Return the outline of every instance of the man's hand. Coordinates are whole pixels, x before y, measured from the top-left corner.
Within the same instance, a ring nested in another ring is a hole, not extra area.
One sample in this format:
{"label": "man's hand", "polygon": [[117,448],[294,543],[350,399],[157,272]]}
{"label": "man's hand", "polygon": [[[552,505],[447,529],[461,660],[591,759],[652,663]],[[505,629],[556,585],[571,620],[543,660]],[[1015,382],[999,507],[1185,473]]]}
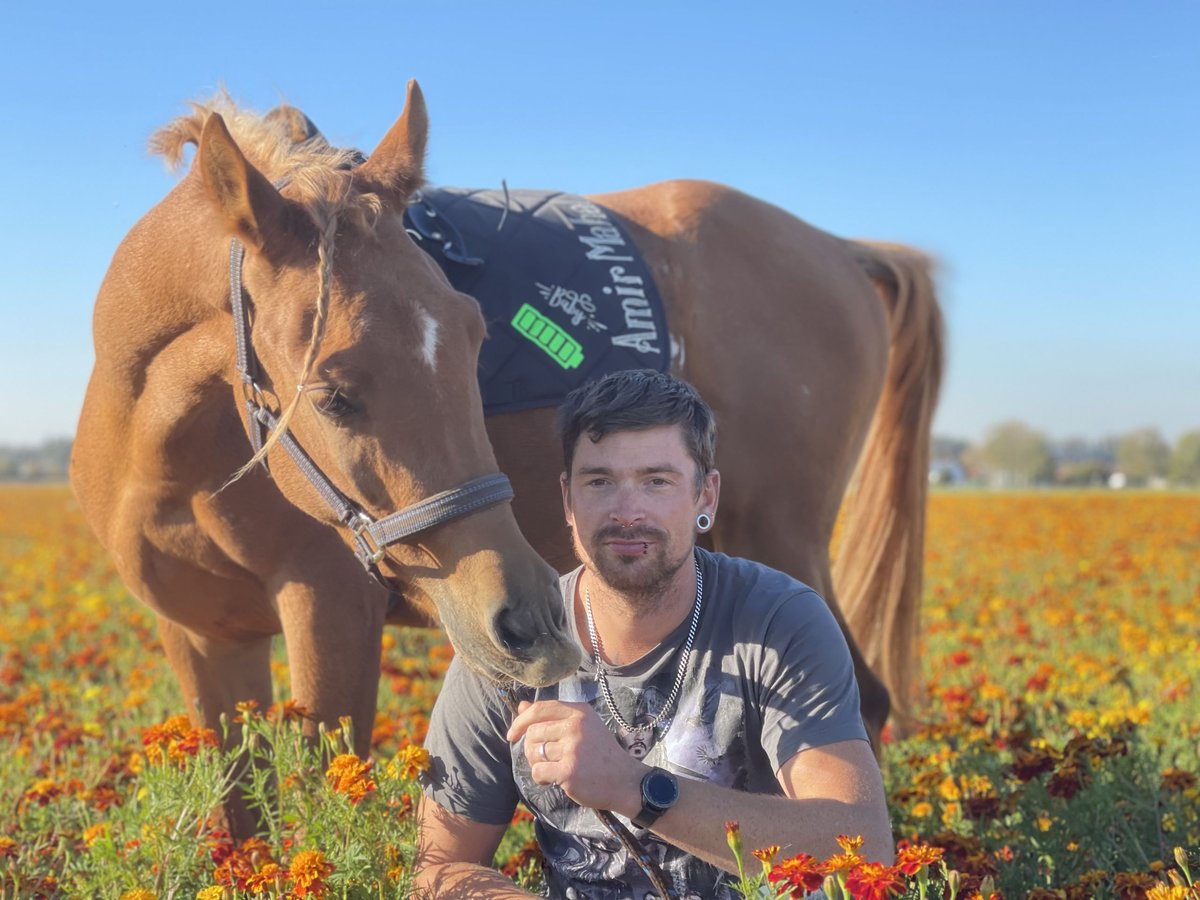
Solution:
{"label": "man's hand", "polygon": [[506,737],[514,743],[525,737],[524,753],[530,764],[533,779],[540,784],[557,783],[572,800],[584,807],[617,811],[627,815],[636,814],[641,808],[640,782],[647,768],[624,750],[593,708],[587,704],[549,700],[532,703],[522,702]]}

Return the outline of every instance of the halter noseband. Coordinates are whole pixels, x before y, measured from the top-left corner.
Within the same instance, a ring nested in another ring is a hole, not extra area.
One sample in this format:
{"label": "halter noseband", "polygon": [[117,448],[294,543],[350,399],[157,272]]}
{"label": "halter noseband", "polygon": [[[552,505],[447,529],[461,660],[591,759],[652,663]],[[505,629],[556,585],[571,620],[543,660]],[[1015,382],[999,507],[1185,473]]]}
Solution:
{"label": "halter noseband", "polygon": [[[433,496],[379,520],[374,519],[360,506],[340,492],[307,454],[287,429],[277,439],[343,525],[350,529],[355,542],[355,554],[368,572],[387,587],[376,564],[385,557],[387,547],[461,517],[513,498],[512,486],[503,472],[485,475]],[[248,428],[253,449],[256,455],[265,443],[266,435],[277,427],[278,419],[262,402],[263,393],[257,381],[258,365],[250,340],[251,324],[245,307],[242,280],[243,245],[235,237],[230,244],[229,273],[229,292],[234,321],[237,369],[242,381]]]}

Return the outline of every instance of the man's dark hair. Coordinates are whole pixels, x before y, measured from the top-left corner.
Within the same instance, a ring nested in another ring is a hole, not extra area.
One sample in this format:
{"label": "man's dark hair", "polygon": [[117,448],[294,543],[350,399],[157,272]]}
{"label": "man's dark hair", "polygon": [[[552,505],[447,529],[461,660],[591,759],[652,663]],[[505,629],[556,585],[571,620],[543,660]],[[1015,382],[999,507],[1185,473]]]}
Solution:
{"label": "man's dark hair", "polygon": [[581,434],[596,443],[609,433],[674,425],[681,425],[685,444],[697,467],[697,491],[703,484],[703,478],[715,466],[716,424],[712,411],[691,384],[667,374],[648,369],[619,371],[580,386],[568,394],[558,413],[557,428],[563,449],[565,469],[570,474],[575,448]]}

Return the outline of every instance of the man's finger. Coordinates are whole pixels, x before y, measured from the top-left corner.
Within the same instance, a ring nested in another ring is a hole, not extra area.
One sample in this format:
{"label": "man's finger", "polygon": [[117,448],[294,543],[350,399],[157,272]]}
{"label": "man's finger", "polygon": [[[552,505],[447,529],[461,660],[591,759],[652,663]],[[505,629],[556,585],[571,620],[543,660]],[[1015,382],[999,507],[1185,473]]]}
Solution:
{"label": "man's finger", "polygon": [[537,701],[520,712],[511,724],[506,736],[510,742],[516,742],[534,723],[560,720],[570,716],[573,705],[553,700]]}

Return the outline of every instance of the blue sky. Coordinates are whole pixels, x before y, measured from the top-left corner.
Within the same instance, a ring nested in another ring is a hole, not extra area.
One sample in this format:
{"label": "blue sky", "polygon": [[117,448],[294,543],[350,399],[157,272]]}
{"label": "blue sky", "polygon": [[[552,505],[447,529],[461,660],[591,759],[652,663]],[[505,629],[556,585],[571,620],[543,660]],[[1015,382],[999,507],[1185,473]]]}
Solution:
{"label": "blue sky", "polygon": [[428,170],[431,182],[467,186],[549,187],[587,194],[681,176],[717,179],[768,200],[835,234],[909,242],[937,256],[949,333],[949,367],[935,431],[976,441],[999,421],[1018,417],[1053,437],[1099,437],[1154,425],[1170,439],[1200,424],[1200,5],[1193,3],[1037,2],[641,3],[244,1],[240,3],[5,4],[0,14],[0,197],[0,252],[5,276],[0,281],[0,445],[72,434],[92,361],[90,309],[109,260],[123,234],[177,179],[144,149],[153,130],[224,84],[239,102],[264,111],[284,98],[305,110],[334,142],[370,150],[400,112],[406,79],[416,77],[425,91],[432,123]]}

